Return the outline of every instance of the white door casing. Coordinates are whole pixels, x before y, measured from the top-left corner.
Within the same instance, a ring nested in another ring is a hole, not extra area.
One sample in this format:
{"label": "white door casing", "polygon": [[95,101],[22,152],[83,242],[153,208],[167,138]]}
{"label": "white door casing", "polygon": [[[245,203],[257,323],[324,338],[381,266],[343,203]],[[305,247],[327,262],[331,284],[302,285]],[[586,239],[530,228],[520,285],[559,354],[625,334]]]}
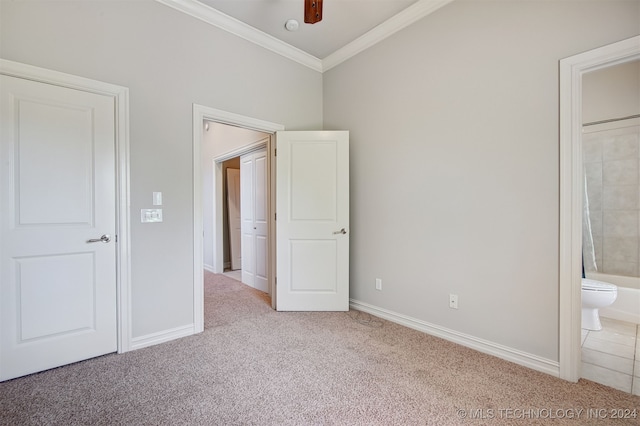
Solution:
{"label": "white door casing", "polygon": [[[2,128],[1,141],[1,230],[2,240],[0,321],[0,379],[4,380],[112,352],[117,351],[116,274],[116,109],[114,97],[3,75],[1,89]],[[109,235],[112,241],[88,243],[91,239],[99,239],[103,235]]]}
{"label": "white door casing", "polygon": [[277,310],[282,311],[347,311],[349,307],[349,133],[345,131],[289,131],[276,133],[277,145],[276,169],[277,183],[276,203],[277,221]]}
{"label": "white door casing", "polygon": [[268,229],[269,225],[267,187],[268,180],[267,173],[267,149],[261,149],[258,151],[249,153],[241,156],[240,162],[241,166],[241,177],[240,181],[241,187],[242,251],[243,262],[242,273],[242,282],[264,292],[268,292]]}
{"label": "white door casing", "polygon": [[240,215],[241,211],[240,184],[240,169],[227,168],[227,198],[228,212],[230,253],[231,269],[238,270],[242,268],[241,243],[241,219]]}

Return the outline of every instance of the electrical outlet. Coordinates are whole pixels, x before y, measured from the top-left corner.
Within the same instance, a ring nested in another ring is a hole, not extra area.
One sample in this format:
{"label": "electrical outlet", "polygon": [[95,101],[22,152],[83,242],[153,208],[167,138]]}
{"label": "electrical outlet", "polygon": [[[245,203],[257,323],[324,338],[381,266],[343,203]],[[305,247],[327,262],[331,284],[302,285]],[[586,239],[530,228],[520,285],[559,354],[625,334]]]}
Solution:
{"label": "electrical outlet", "polygon": [[376,290],[382,291],[382,280],[378,278],[376,278],[375,282],[375,286]]}
{"label": "electrical outlet", "polygon": [[449,297],[449,307],[453,309],[458,309],[458,295],[452,294],[450,294]]}

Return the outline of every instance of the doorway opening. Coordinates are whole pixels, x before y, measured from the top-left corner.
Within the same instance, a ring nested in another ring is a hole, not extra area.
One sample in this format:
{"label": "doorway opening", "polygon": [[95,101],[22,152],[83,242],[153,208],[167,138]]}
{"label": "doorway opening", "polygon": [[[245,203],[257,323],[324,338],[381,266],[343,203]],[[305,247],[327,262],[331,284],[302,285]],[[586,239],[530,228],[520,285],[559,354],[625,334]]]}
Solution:
{"label": "doorway opening", "polygon": [[640,35],[622,41],[560,60],[560,217],[559,310],[559,377],[576,383],[581,376],[581,325],[582,231],[583,194],[582,133],[583,122],[582,111],[582,78],[585,73],[640,59]]}
{"label": "doorway opening", "polygon": [[[224,261],[223,273],[228,276],[238,281],[242,281],[243,257],[242,252],[243,248],[242,243],[242,187],[240,167],[240,157],[236,157],[222,162],[223,172],[223,188],[224,194],[222,195],[223,207],[223,263]],[[207,269],[206,238],[207,234],[205,229],[205,269]],[[206,202],[206,190],[203,195]],[[204,130],[208,130],[206,124]],[[205,181],[202,185],[207,185]],[[205,206],[205,215],[207,210]]]}
{"label": "doorway opening", "polygon": [[[202,146],[202,159],[204,234],[204,266],[207,271],[216,272],[234,271],[235,278],[247,285],[263,292],[270,294],[268,274],[269,240],[269,210],[268,205],[269,163],[267,153],[271,135],[265,133],[213,122],[205,121]],[[222,145],[234,146],[233,154],[219,153]]]}
{"label": "doorway opening", "polygon": [[[267,205],[268,259],[267,264],[268,292],[271,296],[272,306],[275,310],[275,298],[273,294],[275,287],[275,222],[273,215],[275,208],[275,167],[274,169],[275,145],[273,135],[278,131],[285,130],[283,125],[240,115],[200,105],[193,104],[193,148],[194,252],[194,322],[197,333],[204,330],[204,290],[203,285],[205,265],[205,235],[210,228],[211,246],[207,250],[211,249],[211,264],[207,265],[207,269],[215,273],[224,273],[223,209],[223,161],[236,157],[263,147],[267,148],[266,163],[268,180],[267,189]],[[217,138],[216,151],[206,158],[203,156],[206,125],[211,129],[213,123],[226,126],[223,130],[236,130],[245,135],[263,134],[262,139]],[[209,192],[212,203],[210,219],[205,230],[204,195],[204,169],[211,166],[211,188]]]}

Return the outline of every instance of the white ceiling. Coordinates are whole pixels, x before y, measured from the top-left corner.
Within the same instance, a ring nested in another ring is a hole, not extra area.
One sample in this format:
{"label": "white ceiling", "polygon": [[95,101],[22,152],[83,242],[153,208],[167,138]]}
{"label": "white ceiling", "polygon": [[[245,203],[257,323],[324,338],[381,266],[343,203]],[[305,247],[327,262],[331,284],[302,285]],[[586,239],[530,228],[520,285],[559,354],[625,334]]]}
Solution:
{"label": "white ceiling", "polygon": [[[315,24],[305,24],[303,19],[304,9],[304,0],[155,0],[158,2],[192,16],[252,42],[317,71],[324,72],[455,0],[323,0],[323,20]],[[299,22],[299,29],[293,33],[285,30],[285,22],[292,18]]]}
{"label": "white ceiling", "polygon": [[[200,2],[241,21],[316,57],[322,59],[346,45],[417,1],[418,0],[323,0],[323,20],[315,24],[304,24],[304,0],[199,0]],[[293,33],[285,30],[285,23],[289,18],[299,21],[299,29]]]}

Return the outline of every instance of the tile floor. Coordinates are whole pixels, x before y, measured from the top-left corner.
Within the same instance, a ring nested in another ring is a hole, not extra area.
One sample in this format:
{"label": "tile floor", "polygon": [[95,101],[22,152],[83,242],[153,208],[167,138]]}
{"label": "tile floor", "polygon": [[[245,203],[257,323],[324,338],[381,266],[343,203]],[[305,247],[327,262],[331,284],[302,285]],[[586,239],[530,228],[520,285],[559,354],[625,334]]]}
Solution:
{"label": "tile floor", "polygon": [[596,331],[582,330],[582,377],[635,395],[640,395],[640,326],[632,323],[601,317],[602,330]]}

